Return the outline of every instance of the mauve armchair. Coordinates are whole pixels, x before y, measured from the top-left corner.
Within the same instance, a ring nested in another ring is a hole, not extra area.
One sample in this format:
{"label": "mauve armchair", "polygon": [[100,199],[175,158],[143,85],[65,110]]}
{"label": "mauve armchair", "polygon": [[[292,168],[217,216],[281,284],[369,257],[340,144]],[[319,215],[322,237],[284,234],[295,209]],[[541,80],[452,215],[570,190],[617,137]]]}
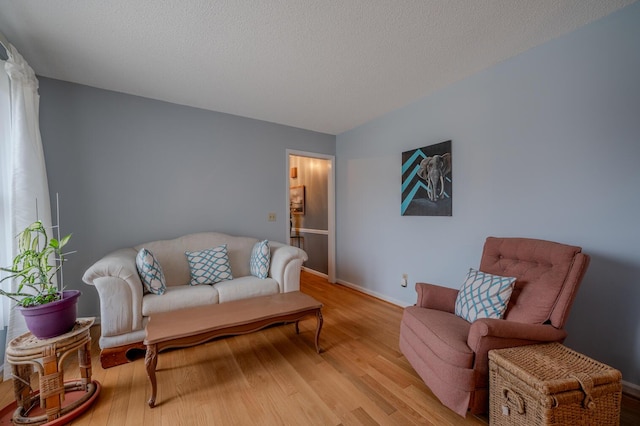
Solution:
{"label": "mauve armchair", "polygon": [[471,324],[454,313],[458,290],[425,283],[416,283],[417,299],[416,305],[405,308],[401,322],[399,347],[401,351],[426,384],[443,404],[462,416],[469,410],[473,413],[483,413],[488,411],[489,391],[488,350],[548,342],[563,342],[567,335],[564,326],[580,283],[589,264],[589,256],[581,252],[581,248],[549,241],[521,238],[502,238],[488,237],[485,243],[479,270],[486,273],[517,278],[503,319],[478,319]]}

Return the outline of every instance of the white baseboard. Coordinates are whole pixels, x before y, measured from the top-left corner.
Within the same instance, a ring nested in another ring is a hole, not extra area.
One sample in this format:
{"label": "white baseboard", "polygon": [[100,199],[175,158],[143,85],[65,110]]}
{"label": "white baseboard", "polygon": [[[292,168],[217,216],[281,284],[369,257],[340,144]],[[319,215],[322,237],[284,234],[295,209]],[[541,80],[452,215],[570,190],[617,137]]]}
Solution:
{"label": "white baseboard", "polygon": [[307,267],[302,266],[301,269],[304,271],[317,276],[327,279],[328,277],[328,275],[314,270]]}
{"label": "white baseboard", "polygon": [[622,385],[623,393],[638,399],[640,399],[640,385],[635,384],[622,380]]}
{"label": "white baseboard", "polygon": [[402,307],[411,306],[406,303],[389,297],[387,296],[352,283],[342,280],[338,279],[337,283],[353,289],[360,292],[374,297],[392,304],[398,306]]}

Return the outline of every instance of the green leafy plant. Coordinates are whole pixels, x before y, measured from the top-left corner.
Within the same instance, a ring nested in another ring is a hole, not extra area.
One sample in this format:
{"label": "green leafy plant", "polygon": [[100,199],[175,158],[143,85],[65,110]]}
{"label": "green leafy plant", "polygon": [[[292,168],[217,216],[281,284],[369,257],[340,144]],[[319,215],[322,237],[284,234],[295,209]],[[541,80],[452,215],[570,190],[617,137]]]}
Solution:
{"label": "green leafy plant", "polygon": [[41,221],[35,221],[17,236],[18,242],[18,254],[14,259],[11,267],[0,268],[0,270],[9,273],[0,282],[16,278],[19,283],[15,292],[7,291],[0,289],[0,295],[8,297],[23,307],[28,307],[46,304],[60,299],[60,290],[57,285],[53,284],[54,278],[65,260],[61,249],[66,245],[71,237],[71,234],[59,239],[50,238],[45,227]]}

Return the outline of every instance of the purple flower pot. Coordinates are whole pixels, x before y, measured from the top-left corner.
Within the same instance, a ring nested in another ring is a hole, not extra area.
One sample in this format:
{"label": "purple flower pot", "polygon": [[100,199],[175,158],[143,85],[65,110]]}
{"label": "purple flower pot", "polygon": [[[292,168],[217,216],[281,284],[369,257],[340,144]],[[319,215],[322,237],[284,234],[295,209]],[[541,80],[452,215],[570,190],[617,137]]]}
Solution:
{"label": "purple flower pot", "polygon": [[25,320],[27,327],[32,334],[40,339],[45,339],[55,337],[63,334],[71,330],[75,323],[77,315],[77,300],[82,293],[78,290],[65,290],[63,293],[63,298],[57,301],[42,305],[25,308],[20,306],[15,307],[20,310]]}

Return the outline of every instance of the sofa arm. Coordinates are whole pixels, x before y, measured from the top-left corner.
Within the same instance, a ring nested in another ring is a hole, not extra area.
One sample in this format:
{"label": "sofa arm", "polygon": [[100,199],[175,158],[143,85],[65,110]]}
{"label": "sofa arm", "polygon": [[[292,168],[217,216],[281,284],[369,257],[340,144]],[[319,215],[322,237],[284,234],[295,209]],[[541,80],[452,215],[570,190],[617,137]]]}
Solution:
{"label": "sofa arm", "polygon": [[425,283],[416,283],[417,301],[416,305],[420,307],[454,313],[455,309],[455,302],[458,294],[458,290],[441,286]]}
{"label": "sofa arm", "polygon": [[300,291],[300,274],[302,263],[308,259],[306,252],[296,247],[283,244],[278,242],[270,241],[271,253],[271,259],[269,272],[269,276],[277,281],[280,289],[281,293],[296,291]]}
{"label": "sofa arm", "polygon": [[108,254],[90,267],[84,274],[82,279],[87,284],[95,286],[99,294],[100,304],[101,335],[105,337],[126,333],[143,328],[142,311],[143,286],[139,277],[135,264],[137,252],[132,248],[125,248]]}

